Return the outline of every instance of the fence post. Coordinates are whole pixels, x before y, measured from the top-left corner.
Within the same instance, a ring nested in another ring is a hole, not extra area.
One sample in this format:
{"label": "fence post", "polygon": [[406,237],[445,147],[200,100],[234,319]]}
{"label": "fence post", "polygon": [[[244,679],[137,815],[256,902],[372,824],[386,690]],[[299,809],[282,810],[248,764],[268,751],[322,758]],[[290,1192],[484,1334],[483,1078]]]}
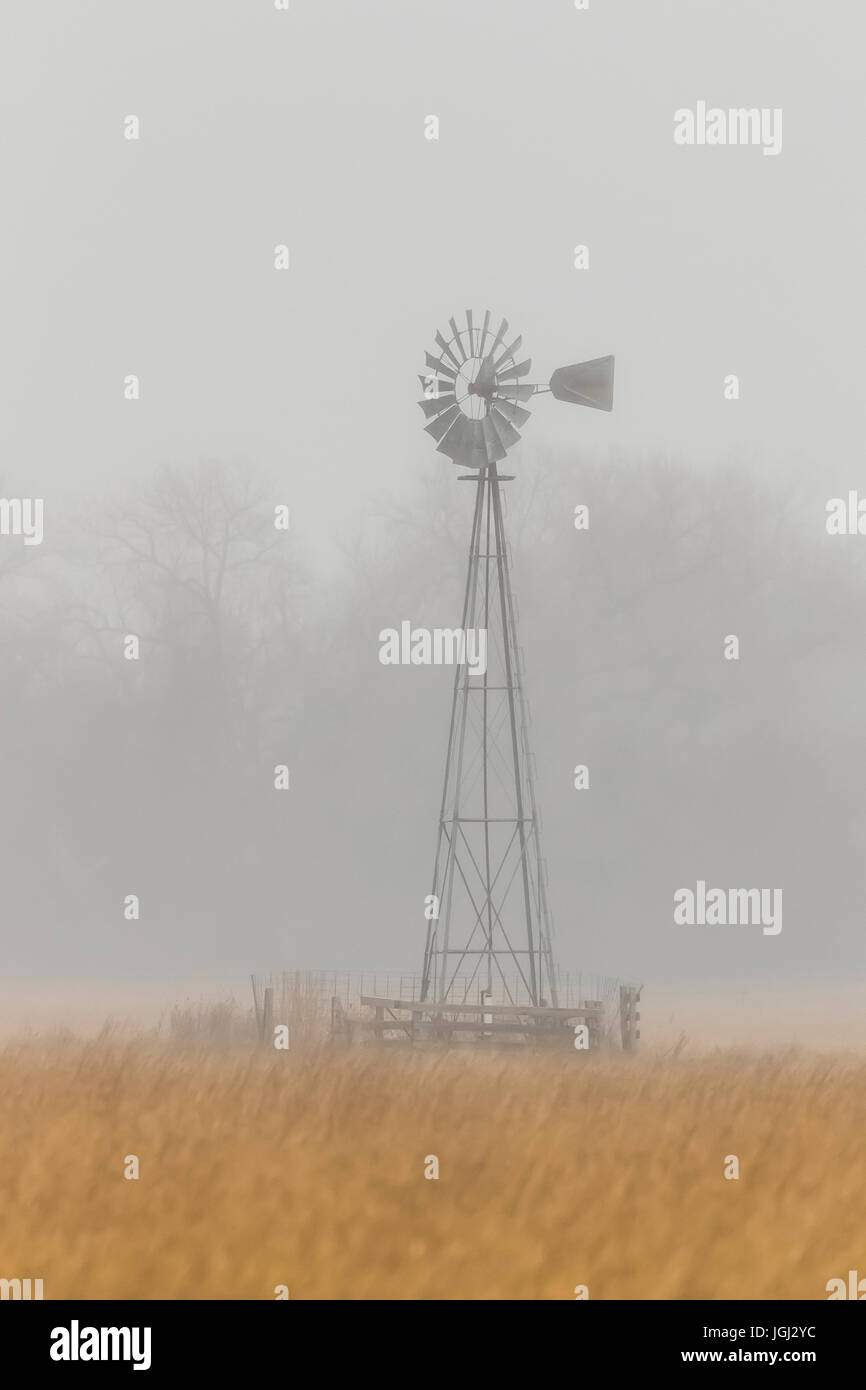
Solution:
{"label": "fence post", "polygon": [[262,1045],[267,1046],[273,1042],[273,987],[267,986],[264,991],[262,1018]]}
{"label": "fence post", "polygon": [[262,1026],[257,986],[255,975],[251,974],[251,981],[254,1007],[256,1030],[257,1035],[261,1040]]}
{"label": "fence post", "polygon": [[637,1007],[642,990],[642,986],[635,987],[629,986],[620,986],[620,993],[621,1037],[623,1050],[628,1051],[634,1050],[640,1037],[640,1030],[637,1026],[640,1019],[640,1013]]}
{"label": "fence post", "polygon": [[585,1019],[588,1029],[589,1050],[593,1052],[600,1049],[603,1041],[603,1001],[596,999],[584,1001],[584,1007],[586,1011]]}

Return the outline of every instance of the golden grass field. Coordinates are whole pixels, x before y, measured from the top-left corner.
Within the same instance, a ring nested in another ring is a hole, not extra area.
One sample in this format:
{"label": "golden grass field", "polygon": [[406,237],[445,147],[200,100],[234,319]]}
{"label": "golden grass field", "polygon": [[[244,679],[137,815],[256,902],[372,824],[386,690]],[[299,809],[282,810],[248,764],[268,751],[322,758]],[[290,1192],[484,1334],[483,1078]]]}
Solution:
{"label": "golden grass field", "polygon": [[[865,1203],[866,1061],[855,1055],[759,1057],[727,1052],[701,1058],[465,1055],[311,1051],[268,1054],[111,1037],[94,1040],[29,1041],[4,1045],[0,1058],[0,1277],[43,1277],[45,1298],[273,1299],[275,1286],[287,1284],[292,1299],[573,1299],[575,1285],[587,1284],[591,1299],[826,1298],[826,1280],[866,1266]],[[123,1178],[127,1154],[139,1155],[140,1180]],[[727,1154],[739,1155],[741,1178],[724,1180]],[[424,1179],[425,1157],[438,1155],[440,1179]]]}

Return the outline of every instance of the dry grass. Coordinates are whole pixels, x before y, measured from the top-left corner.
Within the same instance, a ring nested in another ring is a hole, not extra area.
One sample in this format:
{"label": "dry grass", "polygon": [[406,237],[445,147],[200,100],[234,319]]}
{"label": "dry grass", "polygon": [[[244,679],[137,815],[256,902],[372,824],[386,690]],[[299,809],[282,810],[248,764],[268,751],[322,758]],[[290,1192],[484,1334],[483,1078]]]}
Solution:
{"label": "dry grass", "polygon": [[[92,1044],[68,1039],[8,1046],[0,1056],[0,1276],[44,1278],[46,1298],[273,1298],[275,1284],[288,1284],[293,1299],[570,1299],[576,1284],[588,1284],[592,1298],[823,1298],[826,1280],[866,1266],[862,1196],[866,1063],[858,1057],[748,1057],[589,1060],[574,1054],[535,1058],[354,1053],[265,1054],[106,1036]],[[140,1181],[123,1179],[124,1156],[140,1156]],[[723,1180],[724,1157],[739,1155],[741,1180]],[[427,1154],[439,1156],[440,1180],[424,1180]]]}

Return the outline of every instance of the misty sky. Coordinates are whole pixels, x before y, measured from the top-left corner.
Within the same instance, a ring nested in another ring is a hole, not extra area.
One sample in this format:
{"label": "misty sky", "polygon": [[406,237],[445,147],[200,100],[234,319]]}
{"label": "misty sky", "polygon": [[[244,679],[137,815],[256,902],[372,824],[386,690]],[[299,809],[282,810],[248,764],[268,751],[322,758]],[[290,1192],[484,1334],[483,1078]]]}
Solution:
{"label": "misty sky", "polygon": [[[857,466],[864,353],[858,309],[865,226],[861,152],[866,103],[862,74],[863,14],[852,3],[767,0],[717,3],[596,0],[582,13],[567,0],[443,0],[438,4],[294,0],[286,14],[266,0],[105,0],[94,2],[5,7],[0,61],[4,110],[2,299],[4,303],[2,452],[6,474],[46,493],[134,473],[156,459],[215,453],[271,461],[283,480],[305,541],[318,552],[359,514],[375,488],[404,490],[418,474],[445,467],[419,428],[416,375],[435,328],[464,307],[492,307],[521,331],[540,380],[561,363],[615,351],[617,388],[615,416],[574,415],[541,401],[531,437],[577,449],[595,442],[686,447],[696,460],[737,441],[808,448],[829,480]],[[783,108],[783,150],[773,159],[754,148],[679,148],[672,143],[673,110],[699,101]],[[143,399],[132,409],[121,399],[122,376],[140,373]],[[741,401],[724,402],[720,382],[730,370],[741,375]],[[293,269],[282,275],[272,269],[274,243],[289,244]],[[572,247],[590,245],[591,271],[573,270]],[[424,140],[424,116],[436,113],[442,125],[439,142]],[[123,140],[123,116],[140,117],[140,142]]]}
{"label": "misty sky", "polygon": [[[52,0],[4,8],[0,24],[2,144],[0,479],[5,495],[44,496],[46,541],[76,495],[98,499],[159,465],[209,458],[271,467],[293,515],[294,538],[326,586],[337,573],[340,539],[366,527],[382,494],[419,505],[423,481],[451,468],[423,432],[417,377],[436,330],[469,308],[507,317],[541,381],[558,365],[613,352],[617,363],[614,413],[579,412],[544,396],[510,462],[527,473],[547,456],[642,459],[670,451],[699,473],[729,454],[768,468],[783,498],[788,457],[819,500],[866,483],[862,454],[864,180],[863,10],[840,0],[596,0],[582,13],[568,0],[294,0],[284,14],[268,0]],[[677,147],[672,139],[674,110],[697,103],[783,109],[783,149]],[[432,857],[438,791],[435,774],[412,823],[423,863]],[[610,949],[611,968],[626,970],[635,922]],[[141,376],[141,401],[123,401],[125,374]],[[291,270],[273,270],[274,244],[289,244]],[[739,374],[741,400],[723,399],[725,374]],[[573,269],[575,244],[590,246],[590,270]],[[122,138],[127,114],[141,120],[140,141]],[[424,139],[425,117],[439,117],[439,141]],[[602,942],[594,941],[593,965],[604,967]],[[232,969],[251,964],[232,946]]]}

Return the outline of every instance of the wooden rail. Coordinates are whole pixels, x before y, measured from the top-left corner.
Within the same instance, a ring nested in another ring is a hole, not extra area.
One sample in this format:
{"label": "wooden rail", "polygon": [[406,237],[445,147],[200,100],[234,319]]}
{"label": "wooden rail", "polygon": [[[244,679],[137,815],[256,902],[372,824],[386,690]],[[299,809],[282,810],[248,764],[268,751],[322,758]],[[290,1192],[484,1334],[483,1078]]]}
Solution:
{"label": "wooden rail", "polygon": [[404,1000],[382,997],[361,995],[360,1004],[377,1009],[403,1010],[414,1014],[425,1014],[441,1018],[454,1015],[480,1015],[507,1018],[523,1017],[560,1020],[596,1018],[603,1013],[603,1005],[594,1002],[572,1007],[559,1008],[525,1005],[501,1005],[485,1003],[462,1004],[438,1003],[432,1001]]}

